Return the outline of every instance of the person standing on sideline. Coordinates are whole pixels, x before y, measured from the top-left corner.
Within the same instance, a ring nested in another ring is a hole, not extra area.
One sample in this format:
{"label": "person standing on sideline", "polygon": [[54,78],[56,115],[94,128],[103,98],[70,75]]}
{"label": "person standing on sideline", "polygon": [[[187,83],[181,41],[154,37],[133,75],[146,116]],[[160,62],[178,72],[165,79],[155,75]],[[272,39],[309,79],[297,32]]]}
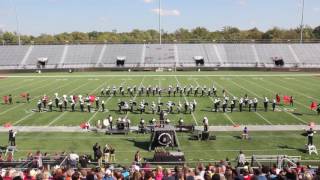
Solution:
{"label": "person standing on sideline", "polygon": [[208,130],[208,118],[206,117],[204,117],[203,122],[204,127],[204,131],[207,132]]}
{"label": "person standing on sideline", "polygon": [[134,158],[134,162],[139,165],[141,164],[142,157],[141,156],[140,151],[137,151],[135,154]]}
{"label": "person standing on sideline", "polygon": [[290,101],[289,99],[290,103],[290,107],[291,105],[293,108],[294,104],[294,100],[293,96],[290,96]]}

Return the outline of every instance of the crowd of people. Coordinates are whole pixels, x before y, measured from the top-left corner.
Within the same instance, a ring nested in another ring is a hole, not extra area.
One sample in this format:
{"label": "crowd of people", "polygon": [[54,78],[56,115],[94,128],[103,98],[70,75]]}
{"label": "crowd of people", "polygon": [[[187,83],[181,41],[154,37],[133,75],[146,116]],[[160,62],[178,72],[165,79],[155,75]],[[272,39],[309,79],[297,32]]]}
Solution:
{"label": "crowd of people", "polygon": [[246,164],[241,167],[233,167],[225,161],[221,161],[218,163],[205,165],[200,163],[193,168],[185,166],[176,166],[173,168],[164,168],[160,166],[152,167],[150,164],[138,165],[134,163],[130,167],[116,166],[118,167],[108,164],[102,167],[86,168],[65,168],[56,166],[49,170],[47,169],[31,169],[19,170],[11,168],[1,170],[0,179],[9,180],[316,180],[320,179],[320,168],[312,168],[309,166],[303,166],[298,163],[296,167],[290,167],[279,169],[275,164],[272,167],[264,166],[257,168],[253,168]]}

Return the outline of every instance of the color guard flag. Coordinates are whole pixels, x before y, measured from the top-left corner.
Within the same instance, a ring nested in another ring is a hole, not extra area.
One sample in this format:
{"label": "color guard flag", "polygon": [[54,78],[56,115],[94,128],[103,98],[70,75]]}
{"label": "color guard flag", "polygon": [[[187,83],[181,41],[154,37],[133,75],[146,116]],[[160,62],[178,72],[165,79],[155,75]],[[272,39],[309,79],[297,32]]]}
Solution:
{"label": "color guard flag", "polygon": [[283,99],[285,104],[289,104],[290,102],[290,96],[284,96]]}
{"label": "color guard flag", "polygon": [[280,103],[281,99],[279,95],[276,95],[276,100],[278,104]]}
{"label": "color guard flag", "polygon": [[12,126],[12,124],[10,123],[5,123],[3,126],[6,128],[11,128]]}
{"label": "color guard flag", "polygon": [[27,93],[21,93],[20,95],[22,98],[26,98],[27,97]]}
{"label": "color guard flag", "polygon": [[311,122],[307,125],[309,125],[309,127],[314,128],[316,124],[313,122]]}
{"label": "color guard flag", "polygon": [[86,123],[81,123],[80,126],[81,129],[85,129],[86,125]]}
{"label": "color guard flag", "polygon": [[9,98],[8,96],[3,96],[3,102],[6,104],[8,104]]}
{"label": "color guard flag", "polygon": [[312,110],[316,110],[317,108],[317,102],[312,102],[310,106],[311,111]]}
{"label": "color guard flag", "polygon": [[90,97],[89,95],[89,100],[92,104],[94,102],[96,97],[92,95]]}
{"label": "color guard flag", "polygon": [[73,99],[76,103],[78,99],[78,96],[74,95],[73,94]]}

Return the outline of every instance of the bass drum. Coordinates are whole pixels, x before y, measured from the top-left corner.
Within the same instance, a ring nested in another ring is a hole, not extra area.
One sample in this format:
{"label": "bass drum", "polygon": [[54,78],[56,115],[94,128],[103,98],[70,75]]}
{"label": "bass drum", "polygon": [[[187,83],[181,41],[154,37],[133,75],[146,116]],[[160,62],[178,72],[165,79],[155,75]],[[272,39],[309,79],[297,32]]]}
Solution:
{"label": "bass drum", "polygon": [[159,135],[158,138],[158,143],[163,146],[170,146],[168,145],[172,144],[172,136],[168,133],[163,133]]}

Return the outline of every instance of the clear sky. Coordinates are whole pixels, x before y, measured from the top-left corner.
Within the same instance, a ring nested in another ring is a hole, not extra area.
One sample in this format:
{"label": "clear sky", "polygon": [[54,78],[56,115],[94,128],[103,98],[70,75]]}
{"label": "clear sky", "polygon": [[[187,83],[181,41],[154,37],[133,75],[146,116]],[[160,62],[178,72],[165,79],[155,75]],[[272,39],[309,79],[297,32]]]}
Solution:
{"label": "clear sky", "polygon": [[[157,13],[159,13],[158,4],[158,0],[0,0],[0,29],[7,31],[16,31],[16,19],[14,7],[16,7],[20,26],[20,30],[22,34],[27,34],[38,35],[42,33],[55,34],[63,32],[81,31],[85,32],[94,31],[110,31],[115,29],[119,32],[130,31],[133,29],[157,29],[158,24]],[[181,27],[190,29],[198,26],[205,27],[211,30],[220,30],[224,26],[234,26],[243,29],[248,29],[254,27],[264,30],[275,26],[283,28],[294,28],[298,26],[300,22],[301,6],[301,0],[162,0],[163,30],[171,32]],[[314,27],[320,25],[320,0],[305,0],[306,5],[305,10],[305,23]]]}

